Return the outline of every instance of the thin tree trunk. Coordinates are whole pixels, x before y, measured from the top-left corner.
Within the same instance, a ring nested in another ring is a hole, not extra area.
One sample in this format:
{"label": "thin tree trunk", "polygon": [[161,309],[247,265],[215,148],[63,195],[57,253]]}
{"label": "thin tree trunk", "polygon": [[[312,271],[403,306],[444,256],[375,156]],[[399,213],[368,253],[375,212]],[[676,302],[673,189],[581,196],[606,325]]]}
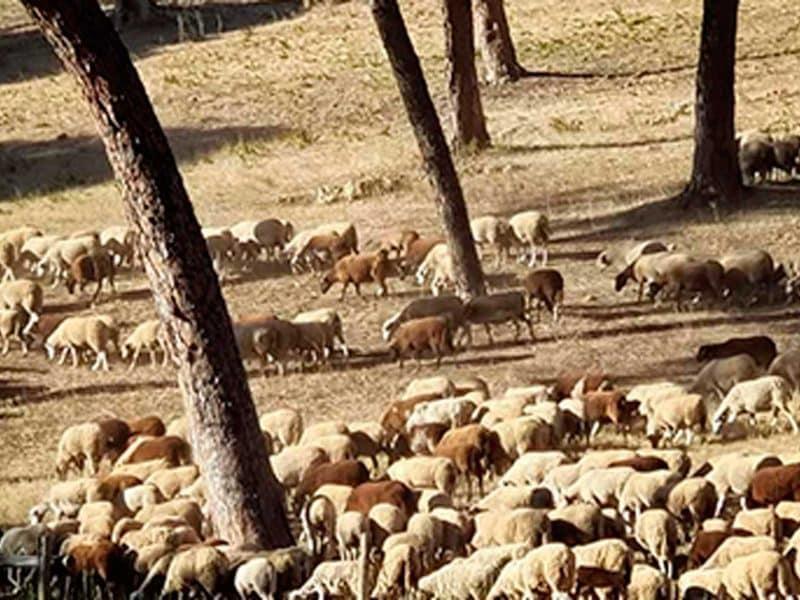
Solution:
{"label": "thin tree trunk", "polygon": [[446,57],[448,61],[448,83],[453,123],[453,146],[458,149],[482,149],[490,145],[490,140],[486,125],[481,101],[475,64],[475,51],[472,8],[471,0],[443,0]]}
{"label": "thin tree trunk", "polygon": [[486,83],[497,84],[516,81],[528,73],[518,62],[504,7],[503,0],[476,0],[476,9],[478,24],[478,46],[484,65],[484,75]]}
{"label": "thin tree trunk", "polygon": [[696,83],[695,124],[695,144],[692,175],[682,198],[684,205],[700,202],[705,205],[709,202],[736,203],[741,199],[742,181],[739,168],[735,138],[735,98],[734,91],[735,69],[735,58],[738,0],[705,0]]}
{"label": "thin tree trunk", "polygon": [[462,190],[443,131],[428,90],[420,63],[410,39],[396,0],[372,0],[372,13],[387,54],[423,158],[425,170],[436,192],[437,204],[444,223],[448,244],[453,260],[459,289],[468,296],[477,296],[486,293],[483,272],[477,254]]}
{"label": "thin tree trunk", "polygon": [[280,547],[293,543],[283,508],[283,491],[272,474],[227,309],[198,224],[170,147],[125,47],[95,0],[21,0],[68,71],[75,76],[94,117],[115,175],[121,186],[128,219],[138,235],[140,253],[172,355],[179,365],[178,377],[188,415],[194,454],[205,479],[215,534],[233,544],[252,543],[267,547]]}

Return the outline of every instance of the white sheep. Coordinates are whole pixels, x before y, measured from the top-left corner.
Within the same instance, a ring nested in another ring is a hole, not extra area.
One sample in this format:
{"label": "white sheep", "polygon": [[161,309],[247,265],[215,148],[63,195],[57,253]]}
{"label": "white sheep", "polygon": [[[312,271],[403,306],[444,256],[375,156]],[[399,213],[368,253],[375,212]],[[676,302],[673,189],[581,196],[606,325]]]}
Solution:
{"label": "white sheep", "polygon": [[155,472],[148,477],[144,482],[154,485],[166,499],[171,499],[175,497],[182,491],[187,488],[196,481],[199,476],[199,468],[195,465],[185,465]]}
{"label": "white sheep", "polygon": [[352,493],[353,487],[345,484],[323,484],[316,490],[315,495],[326,497],[333,505],[337,515],[341,515],[346,511],[349,498]]}
{"label": "white sheep", "polygon": [[[288,600],[300,600],[313,598],[346,597],[352,598],[357,597],[360,577],[360,566],[358,560],[340,560],[336,561],[325,561],[317,565],[311,576],[300,589],[288,593]],[[369,563],[372,568],[368,570],[368,580],[366,586],[368,590],[372,589],[377,573],[373,565]]]}
{"label": "white sheep", "polygon": [[474,508],[480,511],[503,510],[511,510],[517,508],[529,508],[534,507],[534,493],[538,488],[534,486],[525,485],[521,486],[503,486],[501,485],[487,495],[480,499]]}
{"label": "white sheep", "polygon": [[634,564],[631,575],[631,579],[626,590],[626,600],[661,600],[668,597],[671,584],[670,580],[662,573],[658,570],[648,565],[642,564]]}
{"label": "white sheep", "polygon": [[442,242],[433,247],[428,253],[418,268],[415,275],[415,279],[418,285],[425,285],[428,280],[431,281],[430,285],[431,293],[435,296],[439,296],[443,289],[456,283],[455,271],[451,253],[447,245]]}
{"label": "white sheep", "polygon": [[273,564],[265,557],[256,556],[248,560],[237,568],[234,577],[234,588],[241,598],[247,598],[254,594],[260,600],[274,600],[277,590],[277,575]]}
{"label": "white sheep", "polygon": [[521,508],[508,511],[504,510],[483,512],[475,516],[475,532],[471,544],[476,548],[524,542],[537,545],[544,536],[547,522],[547,510],[543,509]]}
{"label": "white sheep", "polygon": [[231,226],[230,230],[239,243],[255,242],[266,251],[267,258],[274,258],[277,251],[281,251],[294,235],[294,229],[290,222],[279,219],[272,218],[270,219],[243,221]]}
{"label": "white sheep", "polygon": [[508,222],[505,218],[490,215],[471,219],[470,224],[470,228],[476,245],[479,247],[486,245],[493,246],[496,253],[496,262],[498,266],[502,263],[503,259],[509,256],[509,252],[513,241],[513,234]]}
{"label": "white sheep", "polygon": [[406,422],[406,430],[420,425],[441,424],[451,428],[461,427],[470,423],[472,415],[476,408],[476,404],[472,401],[463,397],[448,398],[417,404],[413,409]]}
{"label": "white sheep", "polygon": [[592,470],[606,468],[612,463],[630,459],[636,456],[635,451],[624,449],[613,449],[611,450],[594,450],[584,453],[577,463],[579,467],[580,475],[584,475],[587,472]]}
{"label": "white sheep", "polygon": [[321,448],[313,446],[287,446],[278,453],[270,456],[270,464],[277,479],[284,487],[293,488],[297,486],[307,470],[312,467],[329,461],[327,454]]}
{"label": "white sheep", "polygon": [[670,397],[685,394],[685,388],[681,385],[673,382],[665,381],[652,383],[636,385],[626,394],[627,400],[639,403],[638,410],[641,415],[648,416],[651,408],[656,405],[662,400]]}
{"label": "white sheep", "polygon": [[710,594],[715,598],[719,598],[723,597],[722,579],[723,569],[719,568],[707,569],[703,568],[686,571],[679,577],[678,584],[679,594],[682,599],[690,589],[705,591]]}
{"label": "white sheep", "polygon": [[541,483],[542,487],[548,489],[551,493],[555,502],[559,503],[564,491],[574,484],[580,476],[580,466],[576,463],[566,463],[551,468],[546,473]]}
{"label": "white sheep", "polygon": [[502,447],[509,456],[515,459],[521,455],[530,451],[548,448],[554,444],[553,427],[535,417],[524,416],[495,424],[491,428],[499,437]]}
{"label": "white sheep", "polygon": [[80,473],[87,467],[90,474],[96,474],[100,462],[108,450],[106,440],[102,429],[98,423],[88,422],[69,427],[63,433],[59,441],[56,460],[56,472],[63,479],[73,467]]}
{"label": "white sheep", "polygon": [[688,524],[698,525],[713,514],[717,503],[717,493],[712,483],[701,477],[691,477],[678,482],[669,492],[666,503],[667,510],[677,518],[683,520],[688,517]]}
{"label": "white sheep", "polygon": [[771,507],[767,508],[758,508],[739,511],[735,516],[732,525],[732,529],[739,531],[739,530],[748,532],[754,536],[767,536],[772,537],[779,541],[782,536],[781,524],[774,508]]}
{"label": "white sheep", "polygon": [[316,495],[308,500],[300,513],[302,529],[301,539],[303,539],[308,543],[310,551],[313,556],[323,556],[326,546],[334,541],[336,534],[336,508],[326,496]]}
{"label": "white sheep", "polygon": [[340,434],[347,434],[349,430],[347,425],[343,421],[333,420],[315,423],[306,427],[301,435],[299,445],[313,445],[314,441],[318,438],[325,436]]}
{"label": "white sheep", "polygon": [[592,503],[576,502],[568,505],[550,510],[547,515],[550,529],[549,537],[552,541],[588,543],[604,537],[607,533],[605,529],[605,520],[601,509]]}
{"label": "white sheep", "polygon": [[335,434],[325,435],[314,438],[310,446],[322,449],[328,457],[329,461],[334,463],[342,461],[356,458],[357,454],[357,450],[353,441],[348,433],[339,433]]}
{"label": "white sheep", "polygon": [[167,366],[169,359],[169,355],[165,337],[160,319],[152,319],[140,323],[128,337],[123,342],[121,348],[121,358],[125,361],[130,354],[131,358],[131,363],[128,371],[133,370],[142,351],[146,350],[150,358],[151,365],[156,365],[156,351],[160,350],[163,354],[162,366]]}
{"label": "white sheep", "polygon": [[658,402],[651,405],[647,413],[646,435],[656,443],[664,431],[672,443],[676,443],[680,434],[684,433],[686,446],[691,445],[694,428],[704,429],[706,421],[706,406],[703,396],[699,394],[683,394],[666,396]]}
{"label": "white sheep", "polygon": [[162,590],[162,595],[181,592],[196,583],[209,595],[215,595],[218,586],[229,570],[229,562],[223,553],[214,546],[200,545],[191,546],[185,550],[176,554],[170,563]]}
{"label": "white sheep", "polygon": [[[532,268],[536,265],[537,253],[541,252],[542,264],[546,265],[548,260],[547,243],[552,233],[548,217],[537,211],[532,210],[515,214],[509,220],[509,225],[520,244],[529,246],[530,256],[527,265]],[[524,260],[524,251],[520,259]]]}
{"label": "white sheep", "polygon": [[457,469],[451,460],[443,457],[423,456],[400,459],[387,469],[387,475],[392,479],[403,483],[410,487],[427,488],[435,488],[447,495],[451,495],[455,487],[458,475]]}
{"label": "white sheep", "polygon": [[439,397],[439,398],[452,397],[456,394],[455,384],[448,378],[443,376],[432,376],[434,377],[418,378],[410,381],[405,390],[401,399],[404,400],[422,396]]}
{"label": "white sheep", "polygon": [[608,573],[618,574],[624,579],[626,573],[631,571],[633,563],[633,555],[631,550],[623,540],[617,539],[603,539],[588,544],[576,546],[572,548],[575,558],[577,569],[584,567],[602,570]]}
{"label": "white sheep", "polygon": [[537,594],[547,594],[554,600],[571,598],[570,593],[575,584],[576,574],[576,559],[572,551],[565,544],[553,543],[532,550],[522,558],[510,562],[504,567],[488,595],[487,600],[504,598],[521,600]]}
{"label": "white sheep", "polygon": [[782,598],[794,598],[800,590],[790,566],[779,552],[772,550],[767,550],[733,560],[722,571],[722,581],[726,595],[733,600],[743,600],[754,597],[759,599],[775,597]]}
{"label": "white sheep", "polygon": [[123,490],[121,500],[123,505],[127,507],[130,512],[137,512],[146,506],[152,504],[157,504],[168,500],[161,492],[158,487],[150,483],[145,483],[140,485],[130,487]]}
{"label": "white sheep", "polygon": [[43,291],[41,287],[38,283],[25,279],[17,279],[0,283],[0,306],[9,309],[22,309],[28,316],[27,323],[23,329],[21,334],[27,336],[39,320],[43,305]]}
{"label": "white sheep", "polygon": [[336,524],[336,536],[340,557],[344,560],[355,560],[358,555],[360,545],[360,541],[364,535],[369,535],[370,531],[370,526],[368,516],[358,511],[345,511],[339,515]]}
{"label": "white sheep", "polygon": [[262,431],[269,434],[274,443],[279,443],[281,448],[298,444],[301,438],[303,431],[303,420],[299,411],[289,408],[278,409],[264,414],[259,418],[259,424]]}
{"label": "white sheep", "polygon": [[18,307],[7,309],[0,309],[0,338],[3,343],[2,355],[9,353],[10,343],[12,338],[19,341],[23,355],[27,355],[29,341],[28,337],[23,333],[28,320],[28,314]]}
{"label": "white sheep", "polygon": [[376,599],[406,597],[416,589],[418,579],[422,572],[420,551],[412,544],[406,542],[402,543],[394,543],[384,547],[384,556],[381,567],[378,573],[371,597]]}
{"label": "white sheep", "polygon": [[728,423],[733,423],[739,414],[744,413],[749,415],[751,424],[755,425],[756,414],[771,409],[773,414],[773,427],[779,413],[785,416],[789,422],[795,435],[799,431],[797,423],[789,408],[792,397],[792,390],[790,385],[782,376],[768,375],[755,379],[738,383],[732,387],[714,414],[712,421],[713,433],[719,433],[726,415]]}
{"label": "white sheep", "polygon": [[626,482],[635,472],[631,467],[610,467],[589,471],[580,476],[574,484],[565,490],[562,496],[562,500],[569,501],[576,499],[586,502],[592,502],[600,506],[616,507]]}
{"label": "white sheep", "polygon": [[737,558],[748,556],[762,551],[773,550],[776,548],[775,537],[761,536],[751,536],[749,537],[730,537],[724,540],[722,543],[704,563],[701,568],[708,569],[724,568]]}
{"label": "white sheep", "polygon": [[732,452],[714,457],[707,462],[713,467],[705,477],[714,487],[718,497],[715,516],[719,516],[724,508],[725,502],[729,494],[742,498],[749,486],[756,471],[763,467],[781,465],[780,461],[774,455],[763,453],[750,454],[745,452]]}
{"label": "white sheep", "polygon": [[625,516],[634,511],[637,520],[642,510],[662,506],[666,503],[667,497],[671,487],[680,479],[679,475],[668,470],[663,469],[649,472],[637,472],[630,475],[627,479],[618,498],[619,502],[618,509],[621,515]]}
{"label": "white sheep", "polygon": [[91,316],[82,316],[68,317],[61,321],[45,341],[44,346],[51,361],[58,350],[64,350],[58,364],[63,364],[67,351],[72,355],[73,368],[79,364],[78,351],[88,348],[95,353],[96,359],[91,368],[94,371],[101,368],[107,372],[109,369],[107,354],[107,346],[114,338],[114,331],[101,316],[89,315]]}
{"label": "white sheep", "polygon": [[418,490],[419,496],[417,502],[417,511],[420,513],[430,513],[437,508],[454,508],[453,500],[451,496],[443,493],[438,490],[428,489]]}
{"label": "white sheep", "polygon": [[643,512],[637,517],[634,528],[634,537],[639,544],[656,559],[660,569],[667,577],[672,578],[673,574],[673,565],[672,561],[678,542],[677,536],[678,532],[676,520],[664,509],[650,509]]}
{"label": "white sheep", "polygon": [[537,485],[542,482],[548,473],[553,469],[568,462],[567,456],[562,451],[532,451],[523,454],[517,458],[509,469],[500,480],[500,485]]}

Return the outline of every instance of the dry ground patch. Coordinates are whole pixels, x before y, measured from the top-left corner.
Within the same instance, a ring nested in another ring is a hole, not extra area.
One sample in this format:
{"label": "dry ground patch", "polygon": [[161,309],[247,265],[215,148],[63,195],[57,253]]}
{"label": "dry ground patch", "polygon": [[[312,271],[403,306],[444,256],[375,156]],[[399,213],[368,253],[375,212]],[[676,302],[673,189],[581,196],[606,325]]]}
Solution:
{"label": "dry ground patch", "polygon": [[[685,379],[697,369],[691,358],[696,345],[738,334],[769,333],[784,348],[792,344],[799,309],[779,307],[727,312],[699,311],[677,314],[666,308],[635,304],[633,296],[613,294],[611,275],[597,270],[593,256],[607,245],[657,235],[700,254],[716,255],[740,247],[761,246],[783,259],[798,257],[798,189],[782,184],[748,198],[748,209],[734,214],[683,215],[663,200],[678,191],[688,172],[691,153],[693,77],[701,3],[687,1],[626,3],[592,0],[563,9],[563,2],[509,2],[510,18],[523,63],[542,74],[506,88],[483,90],[494,148],[482,156],[460,158],[459,164],[471,214],[506,213],[533,207],[550,213],[556,233],[550,256],[567,280],[565,321],[556,330],[546,322],[536,327],[537,342],[510,345],[510,329],[497,336],[503,343],[487,349],[479,332],[477,347],[443,366],[443,372],[468,371],[484,376],[498,392],[508,385],[549,379],[564,368],[599,365],[623,384],[667,377]],[[237,25],[235,12],[225,18],[232,30],[203,42],[176,44],[172,25],[127,34],[145,84],[173,143],[199,218],[206,224],[224,224],[247,218],[282,216],[300,227],[330,220],[352,219],[364,240],[388,228],[411,227],[434,233],[439,227],[429,188],[420,173],[418,155],[366,6],[359,2],[324,8],[277,22],[255,17]],[[90,121],[73,83],[54,66],[14,1],[0,0],[0,229],[28,222],[58,233],[123,221],[121,203]],[[118,363],[108,375],[50,365],[37,351],[32,356],[8,355],[0,365],[0,524],[21,520],[27,507],[50,482],[57,436],[66,425],[108,411],[127,416],[155,412],[167,418],[181,413],[173,372],[143,366],[130,374]],[[375,417],[414,375],[433,373],[431,368],[400,370],[381,356],[380,323],[418,291],[408,283],[394,283],[388,299],[320,297],[315,277],[278,275],[231,281],[224,290],[232,313],[269,309],[285,316],[312,307],[335,306],[341,310],[349,343],[370,356],[349,367],[269,379],[252,372],[250,382],[259,411],[285,405],[300,408],[308,419]],[[800,130],[798,66],[800,7],[787,2],[745,0],[741,7],[737,106],[740,129]],[[441,114],[445,116],[441,15],[438,4],[413,0],[403,6]],[[97,307],[116,316],[127,330],[154,312],[142,277],[122,277],[120,296]],[[347,202],[316,202],[318,188],[378,177],[397,183],[390,191]],[[57,313],[86,307],[61,291],[47,293],[48,309]],[[494,284],[512,285],[523,270],[514,264],[497,271],[489,260],[486,267]],[[752,446],[783,450],[795,440],[782,436],[748,442]],[[694,450],[700,455],[719,451],[722,446],[714,442]]]}

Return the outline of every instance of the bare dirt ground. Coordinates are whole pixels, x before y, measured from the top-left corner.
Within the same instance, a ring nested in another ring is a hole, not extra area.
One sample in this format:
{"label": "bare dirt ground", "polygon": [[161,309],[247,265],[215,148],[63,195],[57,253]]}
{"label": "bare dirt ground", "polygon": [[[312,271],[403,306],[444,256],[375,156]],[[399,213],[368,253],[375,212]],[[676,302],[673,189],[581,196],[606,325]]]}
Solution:
{"label": "bare dirt ground", "polygon": [[[512,86],[482,91],[494,148],[482,156],[457,161],[472,216],[533,208],[547,212],[555,225],[551,259],[567,278],[565,318],[556,330],[547,321],[536,327],[536,342],[512,345],[510,329],[497,333],[501,343],[489,349],[479,332],[477,347],[442,366],[442,372],[464,371],[482,375],[498,393],[508,385],[549,380],[564,369],[596,366],[605,369],[619,385],[664,378],[687,379],[698,369],[692,358],[697,345],[739,334],[769,334],[784,348],[791,346],[800,309],[793,307],[675,313],[669,308],[635,303],[634,295],[613,293],[611,273],[598,271],[593,258],[606,246],[657,236],[698,254],[717,255],[739,248],[762,246],[784,261],[798,257],[798,186],[777,183],[748,196],[746,209],[735,213],[685,214],[670,201],[690,172],[693,86],[700,4],[686,0],[621,3],[610,0],[589,0],[569,6],[554,0],[509,3],[510,19],[522,62],[540,74]],[[353,220],[364,240],[390,228],[411,227],[427,233],[440,230],[430,191],[419,170],[419,157],[366,5],[357,1],[272,22],[270,4],[220,8],[226,32],[205,41],[177,44],[173,24],[125,34],[143,79],[175,149],[199,219],[210,226],[275,215],[292,220],[298,228],[333,220]],[[122,207],[100,145],[73,81],[61,72],[15,2],[0,0],[0,230],[27,222],[53,232],[68,232],[123,222]],[[57,438],[65,426],[107,411],[127,416],[157,413],[168,419],[181,413],[181,400],[172,371],[144,366],[130,374],[117,362],[109,374],[51,365],[38,350],[26,358],[15,352],[0,360],[0,524],[17,522],[51,481]],[[413,376],[434,374],[433,367],[399,369],[381,356],[380,323],[419,290],[408,283],[395,283],[388,299],[320,296],[316,278],[272,272],[263,277],[235,278],[223,288],[232,313],[269,309],[285,316],[312,307],[334,306],[341,312],[350,344],[373,357],[323,372],[265,378],[253,371],[249,382],[259,410],[293,405],[310,420],[375,417]],[[743,0],[740,15],[737,103],[738,129],[800,130],[800,59],[800,6],[775,0]],[[402,4],[441,114],[445,117],[442,22],[438,4],[413,0]],[[97,308],[118,318],[126,331],[155,313],[143,278],[121,276],[120,295]],[[351,200],[325,201],[324,187],[382,180],[386,189]],[[86,301],[48,290],[47,311],[58,314],[86,309]],[[524,270],[516,264],[496,270],[491,260],[485,264],[494,287],[513,286]],[[743,443],[775,451],[795,450],[796,438],[784,435]],[[727,447],[711,440],[691,450],[699,458]]]}

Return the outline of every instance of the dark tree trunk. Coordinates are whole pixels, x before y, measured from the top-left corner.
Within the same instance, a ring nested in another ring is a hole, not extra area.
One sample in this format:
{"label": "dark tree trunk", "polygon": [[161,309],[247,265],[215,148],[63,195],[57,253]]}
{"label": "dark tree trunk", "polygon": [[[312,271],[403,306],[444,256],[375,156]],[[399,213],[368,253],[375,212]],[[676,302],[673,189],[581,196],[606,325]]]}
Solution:
{"label": "dark tree trunk", "polygon": [[478,46],[484,65],[484,75],[486,83],[497,84],[516,81],[528,73],[518,62],[509,27],[504,7],[503,0],[476,0],[476,8],[478,24]]}
{"label": "dark tree trunk", "polygon": [[462,292],[470,296],[485,294],[484,279],[471,231],[463,193],[441,125],[427,87],[419,60],[410,39],[396,0],[372,0],[372,13],[386,51],[424,161],[424,168],[436,192],[437,203],[444,223],[449,248],[452,255],[459,287]]}
{"label": "dark tree trunk", "polygon": [[729,204],[738,202],[741,197],[742,181],[738,163],[734,121],[735,117],[734,101],[735,58],[738,0],[705,0],[700,45],[700,52],[696,80],[695,126],[695,144],[692,175],[682,199],[685,205],[696,203],[720,202]]}
{"label": "dark tree trunk", "polygon": [[453,123],[453,146],[458,149],[482,149],[490,145],[490,140],[486,125],[482,107],[475,64],[475,51],[472,8],[471,0],[443,0],[446,56],[448,61],[448,83]]}
{"label": "dark tree trunk", "polygon": [[125,23],[144,21],[148,19],[153,11],[154,7],[151,0],[115,0],[114,7],[114,25],[119,31]]}
{"label": "dark tree trunk", "polygon": [[201,232],[170,147],[125,47],[95,0],[21,0],[68,71],[75,76],[94,117],[115,175],[121,186],[128,219],[139,236],[139,248],[158,312],[165,327],[171,354],[179,365],[178,380],[184,396],[195,456],[205,480],[216,535],[234,544],[249,543],[278,548],[293,543],[283,508],[283,492],[272,473],[226,307]]}

